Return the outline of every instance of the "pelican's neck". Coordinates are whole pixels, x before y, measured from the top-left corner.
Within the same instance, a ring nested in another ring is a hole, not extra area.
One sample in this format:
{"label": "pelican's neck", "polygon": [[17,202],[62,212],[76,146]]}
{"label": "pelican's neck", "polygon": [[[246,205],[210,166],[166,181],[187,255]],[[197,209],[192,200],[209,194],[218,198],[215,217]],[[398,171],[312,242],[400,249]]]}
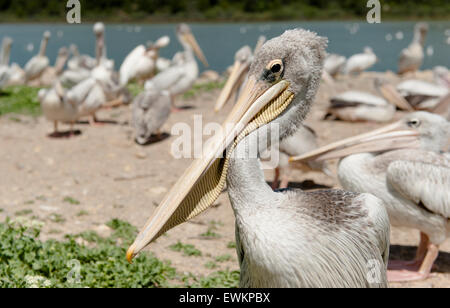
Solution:
{"label": "pelican's neck", "polygon": [[48,43],[49,39],[47,38],[45,36],[41,42],[40,50],[39,55],[41,56],[45,56]]}
{"label": "pelican's neck", "polygon": [[187,58],[184,60],[188,61],[192,62],[192,61],[196,62],[195,60],[195,56],[192,48],[189,43],[187,43],[180,35],[178,38],[180,43],[183,47],[185,56]]}
{"label": "pelican's neck", "polygon": [[308,110],[308,103],[302,102],[297,97],[284,113],[268,125],[261,127],[249,135],[240,142],[235,149],[231,159],[227,179],[227,185],[230,198],[233,208],[236,213],[248,204],[267,204],[272,196],[275,198],[276,194],[266,182],[264,176],[261,164],[259,160],[260,154],[269,148],[273,151],[277,151],[276,147],[271,145],[279,144],[280,140],[295,133],[299,126],[302,122]]}
{"label": "pelican's neck", "polygon": [[104,46],[104,38],[103,34],[99,34],[97,37],[96,48],[96,57],[97,65],[100,65],[101,60],[104,55],[105,50],[104,52],[105,47]]}
{"label": "pelican's neck", "polygon": [[0,64],[8,66],[10,58],[10,53],[11,49],[10,46],[4,46],[4,48],[2,50],[2,54],[0,60]]}
{"label": "pelican's neck", "polygon": [[[257,131],[256,131],[240,142],[238,146],[235,149],[233,155],[234,157],[230,159],[230,163],[227,178],[227,187],[232,206],[236,214],[247,209],[245,205],[252,204],[259,204],[267,201],[268,196],[275,194],[265,180],[261,164],[258,158],[260,154],[255,152],[258,147],[258,138],[255,138]],[[258,152],[262,151],[260,148]]]}
{"label": "pelican's neck", "polygon": [[414,33],[413,42],[413,44],[420,44],[423,48],[425,41],[425,36],[420,30],[416,30]]}

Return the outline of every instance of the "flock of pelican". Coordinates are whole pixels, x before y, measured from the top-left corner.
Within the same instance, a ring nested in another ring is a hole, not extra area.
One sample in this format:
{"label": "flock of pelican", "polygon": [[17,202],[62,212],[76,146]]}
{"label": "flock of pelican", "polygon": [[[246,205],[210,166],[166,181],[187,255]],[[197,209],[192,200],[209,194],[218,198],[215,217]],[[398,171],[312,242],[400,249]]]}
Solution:
{"label": "flock of pelican", "polygon": [[[370,47],[348,59],[339,55],[326,53],[327,39],[307,30],[295,29],[269,40],[260,37],[255,48],[245,46],[238,50],[227,81],[214,106],[215,112],[220,112],[227,103],[235,104],[222,126],[225,133],[214,136],[204,149],[202,157],[194,160],[153,213],[127,252],[130,263],[137,254],[167,231],[197,216],[213,204],[226,187],[236,219],[236,246],[241,271],[240,286],[245,287],[388,287],[388,281],[410,281],[428,278],[441,244],[450,236],[450,145],[449,98],[450,74],[445,67],[434,68],[434,82],[425,82],[411,78],[395,86],[384,80],[374,80],[378,95],[352,90],[330,97],[329,116],[346,121],[391,122],[399,108],[405,115],[401,120],[377,130],[319,147],[318,134],[304,123],[322,81],[333,83],[343,74],[353,78],[376,63],[377,58]],[[176,97],[190,89],[199,76],[197,58],[207,67],[208,63],[189,26],[185,24],[177,25],[176,32],[183,49],[170,60],[159,58],[159,50],[171,43],[167,35],[152,43],[136,46],[124,60],[118,73],[114,71],[114,62],[107,57],[103,23],[98,23],[93,26],[96,39],[95,58],[80,54],[75,46],[61,48],[54,66],[50,67],[46,52],[50,32],[44,33],[39,53],[28,62],[20,73],[17,65],[8,66],[12,39],[4,38],[0,58],[0,87],[18,83],[49,87],[38,92],[44,116],[55,123],[56,134],[58,122],[73,124],[82,117],[90,116],[93,124],[96,120],[95,113],[102,108],[129,103],[132,99],[126,87],[130,81],[144,83],[144,90],[131,101],[136,143],[146,144],[152,136],[161,134],[161,128],[172,112],[182,110],[175,103]],[[343,190],[329,190],[308,192],[288,188],[290,169],[296,167],[318,170],[331,175],[326,161],[339,158],[337,175]],[[389,261],[390,229],[390,225],[419,229],[421,238],[415,259],[411,261]],[[398,74],[414,74],[421,67],[427,24],[416,25],[413,43],[400,54]],[[266,182],[262,169],[266,155],[274,147],[280,154],[272,186]],[[374,277],[368,275],[370,264],[376,265]],[[279,127],[279,134],[265,134],[273,127]],[[252,149],[256,149],[257,155],[251,156]]]}

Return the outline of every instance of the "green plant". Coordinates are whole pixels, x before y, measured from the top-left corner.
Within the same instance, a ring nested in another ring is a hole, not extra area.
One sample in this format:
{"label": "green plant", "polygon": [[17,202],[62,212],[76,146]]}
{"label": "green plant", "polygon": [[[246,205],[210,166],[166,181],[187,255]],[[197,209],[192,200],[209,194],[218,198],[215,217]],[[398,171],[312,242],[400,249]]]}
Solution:
{"label": "green plant", "polygon": [[219,256],[218,256],[215,258],[216,262],[224,262],[228,261],[232,259],[231,255],[227,254]]}
{"label": "green plant", "polygon": [[188,256],[200,256],[202,255],[201,251],[194,247],[196,246],[189,244],[184,244],[178,241],[177,243],[170,246],[169,247],[171,250],[179,252],[183,252],[183,255]]}
{"label": "green plant", "polygon": [[4,89],[0,94],[0,116],[7,114],[22,114],[34,116],[39,116],[41,113],[40,105],[37,96],[39,89],[31,87],[23,86],[14,86]]}
{"label": "green plant", "polygon": [[69,196],[66,197],[63,200],[63,202],[68,203],[74,205],[79,205],[80,203],[81,202]]}
{"label": "green plant", "polygon": [[184,287],[195,288],[237,288],[239,285],[240,273],[237,269],[232,271],[228,270],[215,272],[205,277],[197,277],[191,274],[183,275],[182,280],[184,283]]}
{"label": "green plant", "polygon": [[[39,228],[28,228],[15,222],[8,220],[4,223],[0,223],[0,288],[35,287],[88,287],[92,288],[117,287],[162,287],[169,286],[167,280],[175,278],[175,269],[166,262],[162,262],[150,254],[144,253],[137,257],[132,264],[128,264],[125,258],[126,244],[118,245],[118,238],[125,235],[129,236],[129,224],[120,222],[116,220],[108,224],[117,228],[109,238],[101,238],[93,232],[67,236],[65,241],[61,242],[53,240],[42,242],[38,238],[40,232]],[[93,244],[87,247],[77,243],[77,238],[82,238]],[[74,272],[79,275],[79,279],[72,282],[69,278],[73,276]],[[129,241],[128,237],[121,242]]]}

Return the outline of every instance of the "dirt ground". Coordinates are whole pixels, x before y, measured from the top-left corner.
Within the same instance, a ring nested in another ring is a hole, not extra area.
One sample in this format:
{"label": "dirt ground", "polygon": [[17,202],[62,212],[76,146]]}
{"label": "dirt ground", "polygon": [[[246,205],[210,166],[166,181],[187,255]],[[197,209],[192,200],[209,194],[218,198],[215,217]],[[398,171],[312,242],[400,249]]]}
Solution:
{"label": "dirt ground", "polygon": [[[112,218],[118,218],[127,221],[140,228],[190,162],[186,159],[174,160],[170,154],[171,143],[177,136],[169,136],[165,140],[145,146],[137,146],[133,140],[133,131],[130,125],[130,107],[101,111],[97,117],[112,122],[101,126],[75,125],[80,134],[75,137],[54,139],[47,136],[54,127],[42,117],[38,118],[3,116],[0,120],[0,173],[0,222],[6,218],[24,215],[44,224],[41,238],[62,238],[64,234],[93,230],[105,235],[110,231],[104,224]],[[215,205],[197,218],[172,230],[158,240],[150,249],[157,257],[170,261],[179,272],[190,272],[196,275],[205,275],[221,269],[239,269],[234,248],[227,247],[230,242],[234,242],[234,216],[226,193],[222,193]],[[313,108],[306,122],[316,130],[323,144],[379,127],[378,123],[350,123],[322,120],[330,96],[344,90],[351,89],[367,90],[375,94],[373,80],[375,76],[381,76],[395,83],[399,80],[391,73],[380,74],[367,73],[359,78],[341,79],[333,87],[322,85]],[[193,99],[179,99],[177,105],[194,107],[174,114],[162,129],[169,134],[174,123],[185,122],[192,126],[194,115],[202,114],[204,123],[211,121],[221,122],[232,106],[228,106],[219,116],[213,113],[213,105],[219,91],[198,93]],[[422,282],[391,285],[395,287],[450,287],[450,240],[443,245],[432,277]],[[413,258],[419,238],[418,230],[392,228],[392,258]],[[319,187],[339,187],[336,179],[319,173],[303,173],[297,170],[292,173],[291,186],[308,189]],[[186,256],[167,247],[180,241],[184,244],[192,244],[202,252],[202,256]],[[422,79],[431,79],[430,71],[421,74]],[[267,179],[271,180],[274,172],[266,171]],[[208,231],[213,232],[216,236],[204,236]],[[208,266],[213,261],[215,268]],[[335,161],[332,165],[333,172],[336,165]],[[232,256],[228,261],[226,255]]]}

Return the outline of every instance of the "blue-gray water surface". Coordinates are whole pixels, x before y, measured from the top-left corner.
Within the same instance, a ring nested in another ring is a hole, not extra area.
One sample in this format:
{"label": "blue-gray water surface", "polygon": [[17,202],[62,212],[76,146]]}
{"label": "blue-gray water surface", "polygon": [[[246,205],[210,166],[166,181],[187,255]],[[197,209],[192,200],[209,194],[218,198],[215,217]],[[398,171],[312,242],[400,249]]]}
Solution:
{"label": "blue-gray water surface", "polygon": [[[401,50],[407,46],[412,41],[414,22],[383,22],[379,24],[344,22],[292,22],[286,23],[270,22],[266,23],[191,24],[192,29],[210,64],[211,69],[223,72],[233,61],[235,52],[241,47],[246,44],[254,47],[259,36],[264,35],[269,38],[279,35],[288,29],[299,27],[309,29],[329,38],[329,52],[337,53],[347,56],[361,52],[365,46],[370,46],[378,56],[379,60],[372,70],[377,71],[396,70],[398,57]],[[68,46],[74,42],[82,53],[93,55],[95,39],[92,30],[92,24],[69,25],[65,24],[0,24],[0,39],[6,36],[12,37],[14,41],[11,57],[11,61],[23,66],[27,60],[38,52],[43,31],[49,30],[53,33],[48,46],[47,54],[53,64],[60,46]],[[137,44],[144,44],[148,41],[153,41],[163,35],[168,35],[172,38],[169,46],[161,50],[161,56],[169,58],[182,48],[175,36],[175,24],[147,24],[143,25],[129,24],[108,24],[106,28],[106,41],[108,57],[114,59],[117,70],[126,56]],[[430,29],[426,41],[426,50],[428,54],[424,60],[423,69],[429,69],[439,65],[450,67],[450,22],[430,22]],[[205,68],[200,64],[201,69]]]}

